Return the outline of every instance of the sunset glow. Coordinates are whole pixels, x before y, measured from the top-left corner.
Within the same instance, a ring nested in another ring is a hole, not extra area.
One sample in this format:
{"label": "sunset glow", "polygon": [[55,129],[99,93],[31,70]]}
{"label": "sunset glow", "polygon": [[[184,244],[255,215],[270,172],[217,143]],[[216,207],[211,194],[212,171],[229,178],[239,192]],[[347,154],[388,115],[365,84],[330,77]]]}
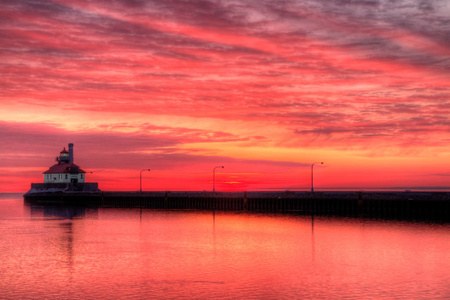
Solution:
{"label": "sunset glow", "polygon": [[69,143],[74,143],[75,163],[88,172],[87,181],[98,182],[101,190],[139,190],[139,170],[150,167],[150,172],[143,173],[143,190],[212,190],[212,171],[215,166],[224,165],[224,169],[216,170],[216,190],[309,189],[311,162],[325,161],[314,167],[314,185],[316,189],[427,188],[450,188],[450,3],[443,1],[334,0],[188,1],[23,0],[3,2],[0,11],[0,73],[0,192],[26,192],[32,182],[43,182],[42,173],[52,165],[56,156]]}

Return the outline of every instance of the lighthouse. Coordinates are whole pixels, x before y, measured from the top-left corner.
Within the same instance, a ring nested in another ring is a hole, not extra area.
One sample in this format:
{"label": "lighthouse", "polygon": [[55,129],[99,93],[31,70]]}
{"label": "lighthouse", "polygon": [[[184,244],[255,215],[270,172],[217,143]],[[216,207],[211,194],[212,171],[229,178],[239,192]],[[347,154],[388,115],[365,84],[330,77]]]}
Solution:
{"label": "lighthouse", "polygon": [[74,159],[73,147],[73,143],[68,143],[68,151],[64,147],[60,154],[56,159],[57,163],[52,166],[46,171],[43,173],[44,179],[44,183],[71,183],[76,184],[85,182],[85,171],[83,170],[77,165],[73,163]]}

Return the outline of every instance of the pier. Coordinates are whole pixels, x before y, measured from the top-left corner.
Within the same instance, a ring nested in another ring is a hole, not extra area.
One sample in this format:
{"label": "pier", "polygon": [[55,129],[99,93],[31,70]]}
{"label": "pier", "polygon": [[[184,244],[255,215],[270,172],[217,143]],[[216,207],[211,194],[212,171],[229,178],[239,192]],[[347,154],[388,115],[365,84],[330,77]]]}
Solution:
{"label": "pier", "polygon": [[204,192],[188,191],[184,192],[160,191],[149,192],[131,191],[101,191],[90,188],[90,190],[71,189],[42,193],[28,193],[23,196],[27,203],[42,204],[52,204],[88,207],[139,208],[169,210],[212,210],[242,212],[271,213],[285,213],[346,216],[351,217],[359,217],[403,219],[418,219],[444,221],[450,221],[450,192],[366,192],[362,191],[348,192],[299,192],[295,191],[273,192]]}
{"label": "pier", "polygon": [[313,184],[313,168],[315,164],[323,164],[323,162],[316,162],[311,164],[311,191],[264,191],[222,192],[215,191],[215,169],[225,167],[221,165],[213,168],[213,191],[142,191],[142,172],[151,170],[143,168],[140,172],[140,191],[101,191],[96,182],[86,182],[86,172],[74,163],[74,144],[69,142],[67,151],[64,147],[56,159],[57,163],[44,172],[44,183],[31,183],[31,188],[24,196],[25,203],[41,205],[61,205],[81,207],[106,208],[130,208],[172,210],[199,210],[268,213],[302,214],[315,215],[335,215],[353,217],[410,219],[419,219],[443,221],[450,221],[450,192],[412,192],[407,190],[403,192],[325,191],[314,191]]}

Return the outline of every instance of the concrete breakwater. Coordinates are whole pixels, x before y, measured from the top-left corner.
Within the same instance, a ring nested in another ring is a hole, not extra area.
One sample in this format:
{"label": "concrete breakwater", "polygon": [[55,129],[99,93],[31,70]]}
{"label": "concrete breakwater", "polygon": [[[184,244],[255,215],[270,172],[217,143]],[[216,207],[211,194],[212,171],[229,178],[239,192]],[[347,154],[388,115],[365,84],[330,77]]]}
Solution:
{"label": "concrete breakwater", "polygon": [[424,219],[446,221],[450,221],[450,192],[295,192],[291,191],[277,192],[166,192],[141,192],[63,191],[58,193],[34,194],[23,195],[26,202],[40,204],[59,204],[88,207],[115,207],[178,210],[211,210],[274,213],[288,213],[371,217],[377,218]]}

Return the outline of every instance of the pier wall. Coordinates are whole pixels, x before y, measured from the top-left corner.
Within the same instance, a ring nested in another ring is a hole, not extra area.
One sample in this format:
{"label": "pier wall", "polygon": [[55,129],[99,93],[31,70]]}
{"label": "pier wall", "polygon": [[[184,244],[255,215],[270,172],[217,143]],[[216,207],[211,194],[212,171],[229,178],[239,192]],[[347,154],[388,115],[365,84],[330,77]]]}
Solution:
{"label": "pier wall", "polygon": [[136,192],[90,192],[66,191],[50,197],[48,193],[39,199],[25,196],[26,201],[44,204],[46,202],[53,204],[57,202],[68,205],[91,207],[114,207],[180,210],[210,210],[273,213],[287,213],[362,217],[404,219],[424,219],[450,221],[450,192],[293,192],[289,191],[281,192]]}
{"label": "pier wall", "polygon": [[77,184],[71,183],[33,183],[32,182],[30,191],[27,192],[29,193],[38,193],[44,191],[67,191],[90,192],[99,191],[98,187],[98,183],[94,182],[90,182],[88,183],[75,183]]}

